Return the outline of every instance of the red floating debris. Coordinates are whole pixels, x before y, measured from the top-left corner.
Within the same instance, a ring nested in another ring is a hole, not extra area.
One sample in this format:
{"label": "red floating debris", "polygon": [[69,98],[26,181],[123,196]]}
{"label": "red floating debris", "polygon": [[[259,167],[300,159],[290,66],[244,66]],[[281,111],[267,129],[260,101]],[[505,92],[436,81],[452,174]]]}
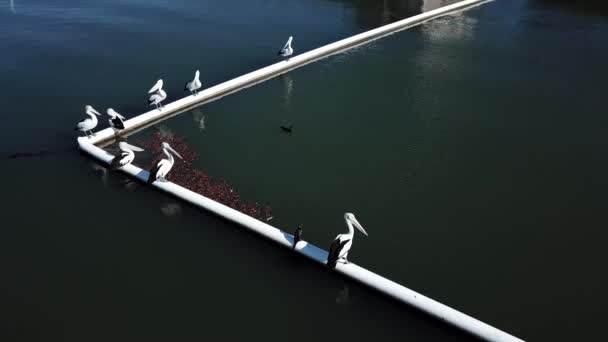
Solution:
{"label": "red floating debris", "polygon": [[154,159],[147,165],[148,169],[152,167],[154,162],[165,157],[161,147],[162,142],[166,142],[183,157],[183,161],[177,160],[166,178],[170,181],[241,212],[255,218],[262,220],[268,220],[272,218],[271,209],[267,206],[263,206],[257,203],[249,203],[241,200],[239,195],[226,181],[213,179],[203,171],[195,169],[193,165],[198,158],[197,154],[181,137],[177,137],[175,134],[167,135],[160,132],[154,132],[150,138],[138,144],[153,154]]}

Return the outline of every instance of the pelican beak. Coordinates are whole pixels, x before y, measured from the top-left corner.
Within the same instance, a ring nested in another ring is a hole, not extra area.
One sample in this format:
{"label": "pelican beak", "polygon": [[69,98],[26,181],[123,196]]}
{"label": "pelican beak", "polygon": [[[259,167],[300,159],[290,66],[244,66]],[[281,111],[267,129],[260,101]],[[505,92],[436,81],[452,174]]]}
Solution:
{"label": "pelican beak", "polygon": [[93,108],[91,108],[91,110],[95,115],[100,116],[101,116],[101,114]]}
{"label": "pelican beak", "polygon": [[128,144],[125,142],[126,147],[130,149],[135,152],[142,152],[145,150],[141,148],[133,145]]}
{"label": "pelican beak", "polygon": [[168,150],[170,151],[178,157],[183,160],[183,159],[179,153],[172,148],[173,147],[168,146]]}
{"label": "pelican beak", "polygon": [[366,236],[368,236],[367,232],[365,230],[361,225],[356,218],[353,217],[352,222],[355,227]]}

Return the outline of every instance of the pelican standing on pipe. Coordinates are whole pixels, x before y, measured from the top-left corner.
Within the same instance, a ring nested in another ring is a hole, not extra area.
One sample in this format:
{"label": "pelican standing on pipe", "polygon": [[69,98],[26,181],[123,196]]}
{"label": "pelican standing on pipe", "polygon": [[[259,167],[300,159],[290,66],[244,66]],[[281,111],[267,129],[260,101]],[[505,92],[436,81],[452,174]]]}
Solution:
{"label": "pelican standing on pipe", "polygon": [[348,263],[347,257],[348,253],[352,246],[352,241],[354,237],[354,226],[367,237],[367,233],[352,213],[345,213],[344,217],[348,228],[348,233],[344,234],[339,234],[332,243],[329,250],[327,261],[327,266],[334,268],[339,261],[344,263]]}
{"label": "pelican standing on pipe", "polygon": [[119,169],[129,164],[134,160],[135,156],[135,152],[140,152],[144,151],[144,149],[128,144],[127,142],[121,141],[118,145],[121,152],[113,158],[110,164],[110,169],[115,170]]}
{"label": "pelican standing on pipe", "polygon": [[171,169],[174,163],[174,159],[173,154],[182,159],[183,159],[167,142],[162,142],[163,151],[167,158],[162,159],[154,164],[154,167],[150,170],[148,179],[147,183],[150,184],[157,180],[164,182],[166,182],[165,178]]}
{"label": "pelican standing on pipe", "polygon": [[125,129],[124,123],[125,117],[124,117],[113,109],[112,108],[108,108],[106,112],[110,118],[108,121],[111,127],[118,130],[122,130]]}
{"label": "pelican standing on pipe", "polygon": [[91,130],[97,126],[98,120],[96,116],[100,116],[101,114],[95,110],[92,106],[88,105],[85,108],[85,112],[89,117],[79,122],[76,126],[75,130],[77,130],[85,133],[87,137],[95,134]]}
{"label": "pelican standing on pipe", "polygon": [[196,70],[194,78],[191,82],[187,82],[185,85],[185,91],[189,91],[193,94],[191,95],[197,95],[198,93],[198,89],[202,88],[202,83],[201,83],[199,78],[200,74],[199,70]]}
{"label": "pelican standing on pipe", "polygon": [[294,37],[290,36],[287,41],[285,45],[277,54],[283,57],[287,57],[287,60],[289,60],[289,55],[290,57],[293,53],[293,49],[291,45],[293,38]]}
{"label": "pelican standing on pipe", "polygon": [[154,86],[150,89],[148,93],[153,95],[151,95],[148,100],[149,105],[155,105],[158,110],[162,109],[162,101],[164,101],[167,97],[167,96],[166,92],[162,89],[163,85],[163,80],[159,79]]}

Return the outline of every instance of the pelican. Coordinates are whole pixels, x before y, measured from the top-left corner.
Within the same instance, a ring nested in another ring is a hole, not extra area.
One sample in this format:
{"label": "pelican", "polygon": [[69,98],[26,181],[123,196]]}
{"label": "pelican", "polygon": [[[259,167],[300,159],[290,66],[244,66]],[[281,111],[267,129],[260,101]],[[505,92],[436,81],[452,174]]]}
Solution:
{"label": "pelican", "polygon": [[112,127],[118,130],[122,130],[125,129],[124,122],[122,121],[126,119],[120,114],[118,113],[113,109],[108,107],[107,112],[108,116],[110,116],[110,118],[108,121],[111,127]]}
{"label": "pelican", "polygon": [[290,36],[284,47],[278,52],[278,56],[279,55],[283,57],[288,57],[292,55],[293,53],[293,49],[291,46],[291,45],[293,38],[294,37]]}
{"label": "pelican", "polygon": [[303,226],[299,225],[296,230],[294,234],[294,240],[292,248],[295,249],[296,247],[298,242],[301,241],[302,233],[302,227]]}
{"label": "pelican", "polygon": [[150,170],[148,179],[147,183],[150,184],[157,180],[161,181],[166,182],[165,176],[169,173],[174,163],[174,159],[173,154],[174,154],[181,159],[183,159],[168,143],[164,142],[162,143],[163,151],[167,158],[161,160],[155,163],[154,167]]}
{"label": "pelican", "polygon": [[338,261],[345,263],[348,263],[347,257],[348,253],[352,246],[352,241],[354,237],[354,227],[367,236],[368,235],[364,229],[360,224],[352,213],[345,213],[344,218],[348,227],[348,233],[344,234],[339,234],[331,244],[328,256],[327,263],[329,267],[335,268]]}
{"label": "pelican", "polygon": [[92,106],[88,105],[85,108],[85,113],[90,117],[81,121],[77,124],[75,129],[85,133],[87,136],[94,135],[94,134],[91,130],[97,126],[98,120],[96,116],[100,116],[101,114],[95,110]]}
{"label": "pelican", "polygon": [[128,144],[127,142],[121,141],[118,145],[121,152],[112,159],[110,166],[111,170],[116,170],[121,168],[129,164],[134,160],[135,156],[135,152],[140,152],[144,151],[144,149]]}
{"label": "pelican", "polygon": [[159,79],[154,86],[150,89],[148,93],[153,95],[151,95],[148,100],[149,105],[155,105],[157,109],[161,110],[162,106],[161,102],[165,100],[167,96],[166,92],[162,89],[163,85],[163,80]]}
{"label": "pelican", "polygon": [[198,93],[198,89],[202,88],[202,83],[201,83],[199,78],[200,74],[199,70],[196,70],[194,78],[191,82],[187,82],[185,85],[185,91],[190,91],[193,95],[197,95]]}

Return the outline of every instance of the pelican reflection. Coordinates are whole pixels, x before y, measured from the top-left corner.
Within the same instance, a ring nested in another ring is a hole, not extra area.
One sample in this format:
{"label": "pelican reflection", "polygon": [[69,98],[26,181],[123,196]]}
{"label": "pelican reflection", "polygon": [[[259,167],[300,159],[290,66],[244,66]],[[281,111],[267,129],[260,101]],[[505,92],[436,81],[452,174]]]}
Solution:
{"label": "pelican reflection", "polygon": [[194,109],[193,111],[192,109],[192,117],[194,121],[198,126],[198,128],[203,132],[206,128],[206,117],[202,110],[198,109]]}

